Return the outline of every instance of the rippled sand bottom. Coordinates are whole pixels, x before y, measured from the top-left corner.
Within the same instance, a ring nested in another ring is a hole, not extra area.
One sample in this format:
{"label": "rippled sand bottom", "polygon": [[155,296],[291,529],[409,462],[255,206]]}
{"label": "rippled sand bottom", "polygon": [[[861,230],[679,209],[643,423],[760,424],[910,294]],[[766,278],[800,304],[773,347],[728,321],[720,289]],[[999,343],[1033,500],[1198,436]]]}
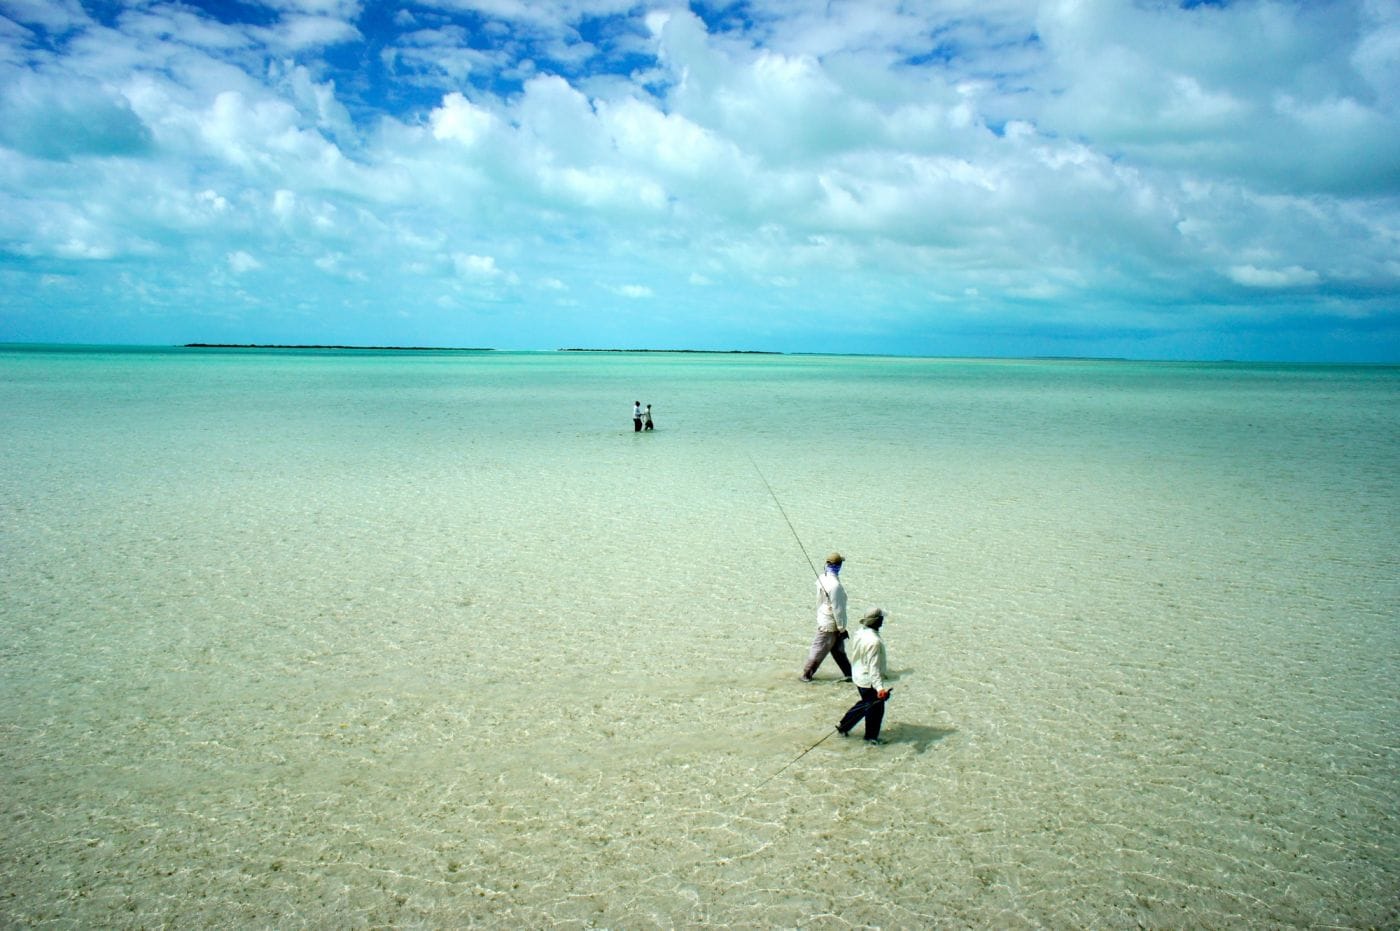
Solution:
{"label": "rippled sand bottom", "polygon": [[[1242,513],[1234,487],[1186,472],[1147,484],[1130,468],[1086,475],[1065,463],[951,455],[938,461],[850,458],[836,483],[822,458],[759,440],[727,447],[663,430],[573,437],[565,455],[529,445],[466,444],[413,458],[372,442],[355,452],[224,450],[211,461],[92,458],[11,508],[3,608],[7,623],[0,918],[6,926],[525,927],[1396,927],[1398,908],[1395,582],[1365,550],[1377,527],[1300,528],[1288,500],[1252,499]],[[796,680],[812,631],[811,571],[754,466],[769,480],[813,556],[840,547],[853,613],[883,604],[895,685],[882,748],[826,735],[855,695],[828,664],[811,686]]]}

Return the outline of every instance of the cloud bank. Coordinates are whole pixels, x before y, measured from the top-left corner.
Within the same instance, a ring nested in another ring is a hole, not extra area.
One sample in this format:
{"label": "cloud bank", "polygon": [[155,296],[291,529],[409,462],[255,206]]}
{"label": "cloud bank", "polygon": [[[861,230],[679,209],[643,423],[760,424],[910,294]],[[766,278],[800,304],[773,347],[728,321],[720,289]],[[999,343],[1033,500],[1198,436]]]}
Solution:
{"label": "cloud bank", "polygon": [[545,348],[576,345],[971,355],[1063,355],[1400,361],[1400,8],[1380,1],[1206,3],[990,0],[640,4],[617,0],[445,0],[397,5],[320,0],[228,4],[135,2],[94,11],[76,2],[0,1],[0,340],[362,342]]}

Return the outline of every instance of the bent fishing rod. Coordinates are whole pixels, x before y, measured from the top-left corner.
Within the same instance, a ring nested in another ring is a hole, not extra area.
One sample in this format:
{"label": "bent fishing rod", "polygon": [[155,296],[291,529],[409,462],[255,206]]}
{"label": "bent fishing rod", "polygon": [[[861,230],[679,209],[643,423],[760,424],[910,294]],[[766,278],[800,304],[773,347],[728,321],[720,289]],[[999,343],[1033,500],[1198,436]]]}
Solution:
{"label": "bent fishing rod", "polygon": [[820,578],[812,560],[775,492],[750,454],[748,457],[755,471],[777,506],[779,511],[802,552],[812,572]]}
{"label": "bent fishing rod", "polygon": [[[751,455],[748,455],[751,465],[769,493],[802,552],[814,576],[820,581],[821,577],[794,526],[773,489]],[[826,595],[824,587],[822,594]]]}

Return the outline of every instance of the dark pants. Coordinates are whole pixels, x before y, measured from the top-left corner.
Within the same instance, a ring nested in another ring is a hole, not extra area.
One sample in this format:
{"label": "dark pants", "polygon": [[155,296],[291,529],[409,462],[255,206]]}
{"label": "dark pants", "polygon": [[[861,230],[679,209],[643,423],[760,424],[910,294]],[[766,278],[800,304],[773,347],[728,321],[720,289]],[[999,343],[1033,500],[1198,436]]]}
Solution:
{"label": "dark pants", "polygon": [[639,418],[634,418],[634,432],[641,432],[642,428],[642,420]]}
{"label": "dark pants", "polygon": [[838,729],[844,733],[849,732],[863,717],[865,720],[865,740],[878,738],[885,707],[885,701],[879,699],[877,691],[872,688],[857,687],[860,700],[848,710],[838,725]]}

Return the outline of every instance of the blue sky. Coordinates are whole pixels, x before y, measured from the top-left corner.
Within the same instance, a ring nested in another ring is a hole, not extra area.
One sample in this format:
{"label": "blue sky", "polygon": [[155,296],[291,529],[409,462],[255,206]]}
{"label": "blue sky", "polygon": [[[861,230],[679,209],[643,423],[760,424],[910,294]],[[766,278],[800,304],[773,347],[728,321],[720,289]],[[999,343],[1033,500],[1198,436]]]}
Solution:
{"label": "blue sky", "polygon": [[196,341],[440,345],[535,349],[583,346],[1002,356],[1060,355],[1327,361],[1400,361],[1400,7],[1389,0],[1200,3],[1090,0],[762,0],[677,4],[598,0],[436,0],[420,3],[290,0],[155,2],[0,1],[0,341],[168,344]]}

